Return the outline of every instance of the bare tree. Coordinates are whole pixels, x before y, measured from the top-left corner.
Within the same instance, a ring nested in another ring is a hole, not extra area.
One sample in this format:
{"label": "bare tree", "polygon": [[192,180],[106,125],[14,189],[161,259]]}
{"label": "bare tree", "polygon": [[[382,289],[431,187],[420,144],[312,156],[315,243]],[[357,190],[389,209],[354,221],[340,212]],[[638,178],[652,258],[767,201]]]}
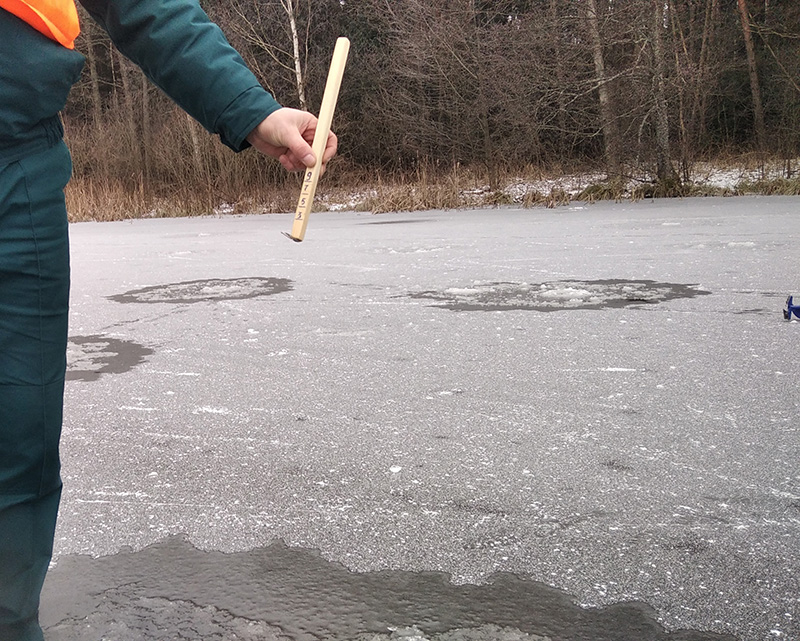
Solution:
{"label": "bare tree", "polygon": [[[398,171],[404,176],[453,176],[467,167],[496,189],[505,171],[525,171],[529,166],[569,171],[573,165],[598,165],[606,169],[609,181],[619,187],[628,168],[646,170],[662,183],[674,181],[678,155],[681,181],[688,180],[698,158],[757,147],[764,161],[768,143],[785,158],[788,177],[800,148],[800,4],[794,0],[583,0],[231,0],[204,5],[264,84],[284,104],[314,110],[321,96],[333,41],[340,34],[352,39],[351,55],[337,113],[337,131],[351,180],[375,179],[374,172]],[[264,164],[243,153],[235,158],[184,116],[111,51],[107,36],[87,19],[77,46],[88,57],[83,78],[72,93],[64,114],[79,179],[139,193],[145,185],[174,197],[176,184],[184,185],[187,196],[202,194],[204,207],[227,188],[238,195],[242,184],[264,186]],[[286,178],[276,170],[268,179],[278,184]]]}
{"label": "bare tree", "polygon": [[585,13],[595,71],[595,80],[598,96],[608,178],[609,182],[619,182],[622,178],[620,152],[617,125],[611,101],[611,96],[606,68],[603,43],[600,30],[600,20],[596,0],[586,0]]}
{"label": "bare tree", "polygon": [[281,70],[291,76],[300,109],[309,109],[306,93],[306,68],[308,60],[308,34],[311,27],[313,5],[311,0],[306,0],[305,15],[304,37],[301,37],[300,24],[300,0],[282,0],[278,2],[266,0],[238,0],[230,3],[226,9],[233,15],[224,21],[229,30],[235,34],[252,49],[267,57],[268,64],[264,66],[257,56],[251,56],[248,62],[259,70],[263,79],[274,79],[276,70]]}
{"label": "bare tree", "polygon": [[553,58],[558,88],[557,94],[558,108],[557,116],[558,130],[558,147],[560,150],[563,146],[563,141],[567,131],[567,110],[565,84],[565,71],[563,61],[563,48],[561,42],[561,34],[559,14],[559,0],[550,0],[549,15],[552,33],[552,44]]}
{"label": "bare tree", "polygon": [[708,98],[715,85],[716,76],[711,67],[711,53],[714,49],[720,15],[719,0],[704,0],[704,5],[696,10],[692,2],[669,0],[670,25],[673,44],[674,65],[677,79],[676,86],[678,101],[677,119],[680,133],[680,162],[683,179],[689,180],[691,166],[699,141],[706,133],[706,115]]}
{"label": "bare tree", "polygon": [[753,106],[757,145],[760,152],[764,152],[766,148],[766,132],[757,65],[750,24],[750,16],[747,7],[746,0],[738,0],[738,6],[747,56],[747,61]]}
{"label": "bare tree", "polygon": [[87,66],[90,78],[92,113],[92,119],[95,126],[100,126],[102,119],[102,100],[100,92],[99,78],[97,58],[95,51],[95,36],[97,28],[89,23],[83,30],[85,41],[85,49],[87,61]]}
{"label": "bare tree", "polygon": [[663,33],[665,26],[663,0],[651,0],[651,7],[653,15],[652,33],[653,73],[653,91],[655,104],[657,164],[656,174],[658,181],[670,190],[670,183],[678,182],[678,177],[673,166],[671,156],[669,116],[665,84],[666,64],[663,37]]}
{"label": "bare tree", "polygon": [[[124,108],[124,129],[126,133],[128,152],[133,160],[135,176],[131,176],[141,185],[142,169],[142,148],[138,125],[139,119],[135,106],[134,90],[132,78],[133,71],[131,63],[115,50],[121,86],[121,97]],[[119,86],[116,91],[120,93]]]}

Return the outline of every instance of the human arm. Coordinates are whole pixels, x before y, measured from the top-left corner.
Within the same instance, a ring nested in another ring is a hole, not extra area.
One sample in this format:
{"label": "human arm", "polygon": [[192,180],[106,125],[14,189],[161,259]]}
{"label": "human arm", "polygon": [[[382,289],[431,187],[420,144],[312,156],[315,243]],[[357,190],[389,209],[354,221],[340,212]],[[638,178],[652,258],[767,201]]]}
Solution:
{"label": "human arm", "polygon": [[[226,145],[238,152],[249,146],[248,136],[255,130],[265,130],[264,122],[275,112],[281,110],[281,106],[260,84],[239,55],[227,41],[221,30],[208,17],[195,0],[80,0],[89,13],[107,32],[121,52],[139,66],[148,77],[183,109],[210,131],[218,134]],[[273,132],[271,140],[277,145],[287,142],[287,133],[277,135]],[[273,121],[292,120],[285,115]]]}

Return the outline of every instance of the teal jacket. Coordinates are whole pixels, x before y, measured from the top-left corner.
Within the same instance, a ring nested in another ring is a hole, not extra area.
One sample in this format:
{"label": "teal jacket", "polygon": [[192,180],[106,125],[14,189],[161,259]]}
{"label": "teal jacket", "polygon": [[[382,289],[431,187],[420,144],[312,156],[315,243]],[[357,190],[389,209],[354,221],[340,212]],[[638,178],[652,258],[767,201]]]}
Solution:
{"label": "teal jacket", "polygon": [[[220,29],[211,22],[196,0],[80,0],[85,8],[106,31],[123,54],[139,66],[150,79],[188,113],[236,152],[248,147],[246,136],[268,115],[281,106],[263,89],[237,52],[229,44]],[[84,62],[83,56],[50,40],[14,16],[0,9],[0,166],[52,145],[64,135],[58,115],[65,105],[70,88],[79,78]]]}

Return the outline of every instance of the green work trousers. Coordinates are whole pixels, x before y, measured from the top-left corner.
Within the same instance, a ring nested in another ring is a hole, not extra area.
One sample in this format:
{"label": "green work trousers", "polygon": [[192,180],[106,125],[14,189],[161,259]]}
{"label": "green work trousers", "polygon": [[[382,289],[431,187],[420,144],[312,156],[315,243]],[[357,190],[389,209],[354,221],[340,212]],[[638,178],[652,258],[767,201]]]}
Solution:
{"label": "green work trousers", "polygon": [[66,357],[69,286],[68,226],[63,191],[71,172],[70,156],[63,142],[56,142],[53,146],[0,167],[0,638],[4,641],[41,641],[43,637],[38,621],[39,595],[51,557],[61,487],[59,453]]}

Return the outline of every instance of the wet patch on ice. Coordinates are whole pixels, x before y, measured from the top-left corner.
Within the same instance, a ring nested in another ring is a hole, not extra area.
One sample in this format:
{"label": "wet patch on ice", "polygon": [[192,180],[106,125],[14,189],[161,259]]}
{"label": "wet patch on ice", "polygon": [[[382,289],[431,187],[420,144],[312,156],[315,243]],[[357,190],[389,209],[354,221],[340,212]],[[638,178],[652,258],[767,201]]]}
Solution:
{"label": "wet patch on ice", "polygon": [[395,225],[412,224],[425,222],[430,219],[415,218],[413,219],[387,220],[373,221],[362,223],[360,224],[367,225]]}
{"label": "wet patch on ice", "polygon": [[409,298],[433,301],[436,306],[456,311],[497,311],[526,310],[546,312],[564,310],[618,308],[630,305],[654,304],[681,298],[690,298],[711,293],[691,284],[666,283],[649,280],[606,279],[602,280],[564,280],[541,283],[491,282],[478,281],[466,286],[409,293]]}
{"label": "wet patch on ice", "polygon": [[610,460],[605,460],[600,463],[603,466],[614,471],[619,472],[626,472],[633,471],[632,467],[616,459],[608,459]]}
{"label": "wet patch on ice", "polygon": [[673,536],[660,543],[661,547],[669,551],[678,552],[690,555],[697,555],[709,549],[710,545],[707,541],[693,533],[683,535]]}
{"label": "wet patch on ice", "polygon": [[207,279],[152,286],[107,297],[111,300],[122,303],[192,303],[212,301],[246,299],[282,293],[293,290],[293,283],[290,279],[282,278],[247,277],[228,279]]}
{"label": "wet patch on ice", "polygon": [[171,537],[137,552],[126,551],[106,557],[64,556],[48,575],[42,599],[41,619],[48,641],[95,641],[101,637],[123,641],[241,639],[249,641],[325,640],[370,641],[576,641],[588,639],[635,639],[639,641],[736,641],[734,637],[689,630],[669,632],[658,623],[651,607],[639,602],[620,603],[603,608],[583,609],[566,592],[506,573],[493,575],[485,585],[453,585],[446,573],[393,571],[354,573],[311,550],[288,547],[281,543],[239,553],[202,552],[180,537]]}
{"label": "wet patch on ice", "polygon": [[153,354],[153,350],[132,341],[122,340],[100,335],[69,337],[67,347],[67,365],[66,380],[96,381],[102,374],[117,374],[126,372],[145,361],[146,357]]}
{"label": "wet patch on ice", "polygon": [[735,310],[730,313],[737,315],[774,315],[776,311],[763,308],[752,308],[750,309]]}

